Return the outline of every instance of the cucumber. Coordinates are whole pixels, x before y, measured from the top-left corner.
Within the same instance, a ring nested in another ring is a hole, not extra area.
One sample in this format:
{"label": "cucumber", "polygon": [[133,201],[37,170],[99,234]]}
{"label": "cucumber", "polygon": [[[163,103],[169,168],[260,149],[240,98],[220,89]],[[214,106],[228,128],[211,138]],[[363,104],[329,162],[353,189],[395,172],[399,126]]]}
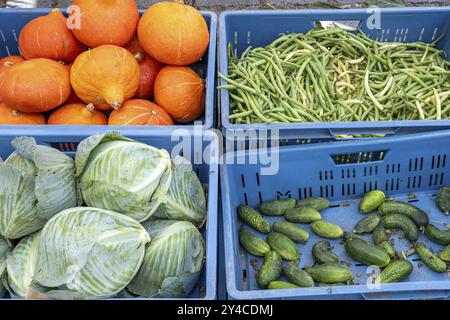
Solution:
{"label": "cucumber", "polygon": [[299,256],[299,252],[297,247],[295,243],[289,238],[283,234],[276,232],[272,232],[268,234],[266,240],[267,242],[273,250],[274,250],[284,259],[290,261],[296,260]]}
{"label": "cucumber", "polygon": [[335,283],[331,284],[323,283],[319,283],[318,286],[321,287],[328,287],[341,286],[345,286],[348,284],[344,283]]}
{"label": "cucumber", "polygon": [[393,214],[400,214],[404,215],[408,217],[419,227],[425,226],[429,223],[429,219],[426,213],[420,209],[408,203],[404,203],[399,201],[392,200],[388,200],[381,204],[377,212],[383,216]]}
{"label": "cucumber", "polygon": [[284,221],[278,221],[274,223],[272,227],[275,232],[281,233],[285,235],[293,241],[299,243],[305,243],[307,242],[309,238],[309,234],[307,231],[293,223]]}
{"label": "cucumber", "polygon": [[269,283],[276,280],[280,277],[282,269],[282,259],[280,255],[275,251],[271,250],[265,254],[264,261],[262,266],[257,277],[257,281],[258,285],[262,289],[267,287]]}
{"label": "cucumber", "polygon": [[353,237],[346,241],[344,246],[347,254],[355,260],[367,265],[375,265],[381,268],[387,266],[390,262],[390,258],[388,254],[382,249],[378,247],[373,245],[367,241],[359,238]]}
{"label": "cucumber", "polygon": [[447,266],[445,262],[435,255],[434,255],[432,251],[427,248],[424,244],[419,242],[416,246],[416,251],[420,259],[432,270],[439,273],[442,273],[447,271]]}
{"label": "cucumber", "polygon": [[241,205],[238,209],[238,216],[240,220],[241,220],[248,225],[260,232],[266,234],[270,232],[271,231],[271,227],[270,223],[261,216],[257,211],[250,207],[246,205]]}
{"label": "cucumber", "polygon": [[373,234],[373,239],[374,243],[378,245],[379,244],[385,241],[388,241],[389,239],[386,233],[386,230],[383,224],[384,223],[379,223],[377,227],[374,229]]}
{"label": "cucumber", "polygon": [[327,263],[338,263],[339,261],[339,257],[333,253],[331,251],[331,246],[330,242],[323,240],[319,241],[313,245],[312,250],[312,254],[314,259],[316,263],[320,264]]}
{"label": "cucumber", "polygon": [[282,281],[272,281],[268,284],[267,289],[287,289],[298,288],[300,287],[296,285],[288,282]]}
{"label": "cucumber", "polygon": [[367,213],[373,211],[375,211],[385,200],[385,194],[381,191],[377,190],[373,190],[373,191],[368,192],[365,194],[360,202],[359,207],[359,211],[362,213]]}
{"label": "cucumber", "polygon": [[450,245],[446,246],[440,253],[439,256],[443,261],[450,262]]}
{"label": "cucumber", "polygon": [[313,231],[316,235],[326,238],[335,239],[342,237],[344,233],[341,227],[335,224],[328,221],[321,220],[313,222],[310,226]]}
{"label": "cucumber", "polygon": [[305,199],[301,200],[298,200],[296,204],[297,207],[306,207],[313,208],[319,211],[321,211],[329,207],[330,203],[326,198],[320,197],[314,197]]}
{"label": "cucumber", "polygon": [[382,249],[392,258],[396,255],[396,253],[395,249],[389,241],[382,241],[382,242],[376,245],[378,247]]}
{"label": "cucumber", "polygon": [[287,277],[288,281],[300,287],[314,287],[314,281],[310,275],[305,271],[297,266],[296,263],[289,263],[284,267],[283,268],[283,274]]}
{"label": "cucumber", "polygon": [[442,230],[431,224],[430,224],[425,227],[424,232],[427,238],[434,242],[442,245],[446,245],[450,244],[450,229],[444,230]]}
{"label": "cucumber", "polygon": [[287,199],[281,199],[269,201],[267,201],[260,203],[258,207],[261,212],[265,215],[274,216],[279,216],[284,214],[287,209],[289,209],[294,208],[296,203],[295,199],[289,198]]}
{"label": "cucumber", "polygon": [[321,214],[316,209],[307,207],[304,207],[300,208],[295,208],[286,210],[285,215],[284,214],[285,219],[291,222],[300,223],[311,223],[315,221],[321,220]]}
{"label": "cucumber", "polygon": [[369,233],[373,232],[380,222],[380,217],[376,214],[370,214],[359,221],[356,225],[353,231],[354,233],[358,234]]}
{"label": "cucumber", "polygon": [[411,262],[407,260],[400,259],[390,263],[380,274],[380,283],[386,283],[399,282],[407,278],[411,274],[413,270],[413,266]]}
{"label": "cucumber", "polygon": [[322,283],[344,283],[352,279],[353,279],[353,275],[350,269],[346,267],[333,263],[326,263],[313,267],[307,268],[306,270],[311,276],[315,281]]}
{"label": "cucumber", "polygon": [[450,210],[450,187],[443,187],[441,188],[440,188],[436,196],[436,203],[438,207],[444,214],[448,215]]}
{"label": "cucumber", "polygon": [[419,230],[414,222],[409,218],[405,215],[399,214],[391,214],[383,217],[382,221],[385,228],[393,229],[398,228],[402,229],[406,238],[411,241],[416,241],[420,235]]}
{"label": "cucumber", "polygon": [[239,241],[246,251],[255,256],[263,257],[267,252],[271,250],[270,246],[262,239],[243,227],[241,227],[239,231]]}
{"label": "cucumber", "polygon": [[343,237],[344,242],[345,241],[349,241],[347,240],[353,239],[355,238],[360,239],[364,241],[367,241],[360,235],[359,235],[352,233],[345,233]]}

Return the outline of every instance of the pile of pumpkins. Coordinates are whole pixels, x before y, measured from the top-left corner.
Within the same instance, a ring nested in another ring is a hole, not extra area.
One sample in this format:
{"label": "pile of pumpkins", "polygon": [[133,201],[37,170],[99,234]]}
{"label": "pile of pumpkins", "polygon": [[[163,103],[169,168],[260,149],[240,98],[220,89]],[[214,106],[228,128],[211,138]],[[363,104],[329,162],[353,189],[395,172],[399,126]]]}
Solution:
{"label": "pile of pumpkins", "polygon": [[[209,32],[205,20],[197,9],[179,2],[160,2],[149,7],[140,19],[135,0],[73,0],[67,18],[56,8],[47,15],[34,18],[21,30],[18,41],[21,56],[11,56],[0,59],[0,124],[103,125],[169,125],[192,122],[203,114],[205,106],[205,87],[203,79],[191,68],[187,66],[198,61],[204,56],[209,44]],[[44,113],[49,114],[48,121]]]}

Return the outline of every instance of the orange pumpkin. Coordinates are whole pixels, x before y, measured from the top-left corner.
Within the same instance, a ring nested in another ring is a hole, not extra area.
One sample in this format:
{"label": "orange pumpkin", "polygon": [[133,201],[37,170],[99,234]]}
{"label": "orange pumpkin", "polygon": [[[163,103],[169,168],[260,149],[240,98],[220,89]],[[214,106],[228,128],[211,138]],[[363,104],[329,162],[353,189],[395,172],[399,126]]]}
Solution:
{"label": "orange pumpkin", "polygon": [[123,47],[128,50],[136,59],[139,63],[144,57],[145,53],[145,51],[140,44],[137,38],[138,37],[133,37],[133,39]]}
{"label": "orange pumpkin", "polygon": [[173,2],[160,2],[153,5],[144,13],[139,22],[138,27],[138,34],[139,42],[146,52],[159,61],[166,64],[177,65],[187,65],[195,62],[202,58],[207,49],[209,42],[209,33],[207,25],[204,19],[198,10],[193,7],[179,3]]}
{"label": "orange pumpkin", "polygon": [[53,9],[48,15],[35,18],[26,24],[21,31],[19,37],[18,42],[20,51],[26,59],[41,58],[46,58],[58,61],[70,62],[74,61],[79,54],[85,50],[85,46],[77,40],[67,26],[67,20],[59,9]]}
{"label": "orange pumpkin", "polygon": [[75,61],[71,69],[70,78],[72,86],[77,96],[87,104],[91,103],[97,105],[106,103],[114,108],[119,108],[124,101],[133,97],[139,87],[140,79],[140,68],[138,63],[131,53],[125,49],[117,46],[109,45],[104,45],[82,53]]}
{"label": "orange pumpkin", "polygon": [[5,103],[0,103],[0,125],[45,125],[46,121],[45,117],[40,113],[22,113],[9,107]]}
{"label": "orange pumpkin", "polygon": [[64,65],[49,59],[40,58],[38,59],[33,59],[13,65],[6,74],[3,81],[0,85],[0,94],[6,104],[16,110],[23,112],[44,112],[55,108],[67,100],[71,92],[69,77],[69,73]]}
{"label": "orange pumpkin", "polygon": [[[6,75],[6,73],[10,68],[13,65],[17,63],[23,62],[24,60],[22,57],[18,56],[10,56],[0,59],[0,87],[1,85],[3,80]],[[4,101],[3,100],[0,94],[0,102]]]}
{"label": "orange pumpkin", "polygon": [[201,77],[189,67],[173,66],[165,66],[160,71],[157,76],[155,81],[154,92],[156,103],[166,110],[175,121],[183,123],[191,122],[196,119],[204,112],[205,106],[205,90],[204,83]]}
{"label": "orange pumpkin", "polygon": [[[138,8],[135,0],[72,0],[72,6],[78,6],[79,10],[71,11],[69,20],[74,24],[72,30],[76,38],[83,43],[91,47],[96,47],[108,44],[122,46],[127,44],[134,36],[139,18]],[[77,20],[79,20],[79,26],[77,26]]]}
{"label": "orange pumpkin", "polygon": [[158,73],[163,66],[161,63],[151,57],[146,53],[143,58],[139,63],[140,67],[140,84],[138,89],[135,94],[134,98],[148,98],[153,96],[154,88],[154,82]]}
{"label": "orange pumpkin", "polygon": [[48,120],[48,125],[106,125],[108,121],[107,122],[107,118],[103,112],[96,110],[93,104],[86,105],[82,103],[74,103],[70,104],[67,104],[53,111]]}
{"label": "orange pumpkin", "polygon": [[173,121],[167,112],[157,105],[146,100],[140,99],[126,101],[121,108],[113,111],[110,115],[108,122],[109,125],[173,125]]}
{"label": "orange pumpkin", "polygon": [[[65,102],[65,104],[73,103],[82,102],[82,101],[76,94],[71,87],[71,93],[69,97]],[[70,75],[71,68],[73,64],[74,63],[69,63],[71,64],[64,64],[64,65],[69,72]]]}

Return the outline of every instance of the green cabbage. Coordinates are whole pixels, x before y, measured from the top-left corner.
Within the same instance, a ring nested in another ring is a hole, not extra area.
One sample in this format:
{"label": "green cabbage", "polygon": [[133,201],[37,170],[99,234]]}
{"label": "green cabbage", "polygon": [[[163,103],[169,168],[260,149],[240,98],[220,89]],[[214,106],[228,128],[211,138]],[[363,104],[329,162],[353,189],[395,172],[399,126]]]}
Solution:
{"label": "green cabbage", "polygon": [[[74,160],[59,150],[46,146],[37,145],[35,139],[30,137],[17,137],[11,142],[17,153],[13,154],[15,166],[19,163],[20,170],[25,173],[30,173],[33,163],[36,168],[34,172],[36,176],[34,192],[38,201],[37,206],[38,213],[42,218],[49,219],[56,214],[65,209],[77,206],[77,198]],[[26,159],[21,161],[17,161],[17,154]],[[5,161],[8,163],[9,159]]]}
{"label": "green cabbage", "polygon": [[138,273],[128,286],[128,290],[132,293],[140,296],[151,297],[186,297],[197,283],[203,266],[205,254],[205,244],[201,234],[195,226],[191,223],[186,221],[156,220],[149,220],[143,224],[149,233],[152,240],[147,246],[143,263]]}
{"label": "green cabbage", "polygon": [[157,193],[161,203],[154,215],[155,217],[173,220],[177,220],[190,221],[199,228],[204,224],[207,214],[205,193],[201,184],[189,161],[181,157],[177,156],[173,162],[171,174],[169,191],[158,195],[159,189]]}
{"label": "green cabbage", "polygon": [[160,149],[126,138],[115,132],[105,134],[95,135],[84,140],[79,144],[76,155],[76,168],[83,199],[88,206],[121,212],[139,221],[143,221],[149,218],[161,203],[154,194],[165,194],[168,190],[171,163],[169,154],[166,150]]}
{"label": "green cabbage", "polygon": [[35,270],[37,260],[40,232],[38,232],[21,239],[12,251],[7,254],[6,265],[7,276],[4,281],[6,287],[12,296],[26,299],[28,290],[30,288]]}
{"label": "green cabbage", "polygon": [[24,173],[17,169],[5,163],[0,163],[0,235],[8,239],[17,239],[41,229],[46,224],[46,219],[39,215],[37,207],[38,200],[35,195],[35,176]]}
{"label": "green cabbage", "polygon": [[134,219],[119,213],[88,207],[79,207],[65,210],[50,219],[41,232],[38,250],[39,254],[32,289],[36,292],[46,294],[51,298],[62,299],[92,299],[113,297],[126,287],[136,274],[143,261],[145,250],[145,244],[151,240],[147,231]]}
{"label": "green cabbage", "polygon": [[[5,281],[6,273],[6,258],[8,253],[10,249],[10,243],[6,240],[1,237],[0,238],[0,298],[4,296],[5,292],[5,287],[4,289],[3,282]],[[0,158],[0,163],[2,163],[2,161]]]}

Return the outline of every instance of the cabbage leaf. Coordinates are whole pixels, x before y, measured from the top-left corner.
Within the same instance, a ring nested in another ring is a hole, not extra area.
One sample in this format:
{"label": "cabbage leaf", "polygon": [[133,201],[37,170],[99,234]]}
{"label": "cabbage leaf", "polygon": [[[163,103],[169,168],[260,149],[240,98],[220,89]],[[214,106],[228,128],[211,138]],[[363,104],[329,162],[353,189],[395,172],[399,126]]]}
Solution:
{"label": "cabbage leaf", "polygon": [[77,174],[83,199],[88,206],[121,212],[139,221],[143,221],[149,218],[161,203],[154,194],[163,194],[167,191],[170,181],[170,170],[171,164],[170,157],[167,151],[125,138],[116,132],[109,133],[92,136],[82,141],[78,147],[76,157]]}
{"label": "cabbage leaf", "polygon": [[128,290],[133,294],[148,297],[165,297],[180,298],[185,297],[190,293],[197,283],[200,276],[204,261],[205,255],[205,244],[201,234],[195,226],[191,223],[186,221],[164,220],[149,220],[142,225],[146,228],[153,240],[147,246],[143,263],[138,273],[128,286]]}
{"label": "cabbage leaf", "polygon": [[65,210],[50,219],[42,230],[39,243],[39,253],[36,271],[32,287],[35,292],[46,294],[51,298],[62,299],[92,299],[113,297],[126,287],[136,274],[143,261],[145,250],[145,244],[151,240],[147,232],[135,219],[119,213],[100,209],[85,207],[78,207]]}

